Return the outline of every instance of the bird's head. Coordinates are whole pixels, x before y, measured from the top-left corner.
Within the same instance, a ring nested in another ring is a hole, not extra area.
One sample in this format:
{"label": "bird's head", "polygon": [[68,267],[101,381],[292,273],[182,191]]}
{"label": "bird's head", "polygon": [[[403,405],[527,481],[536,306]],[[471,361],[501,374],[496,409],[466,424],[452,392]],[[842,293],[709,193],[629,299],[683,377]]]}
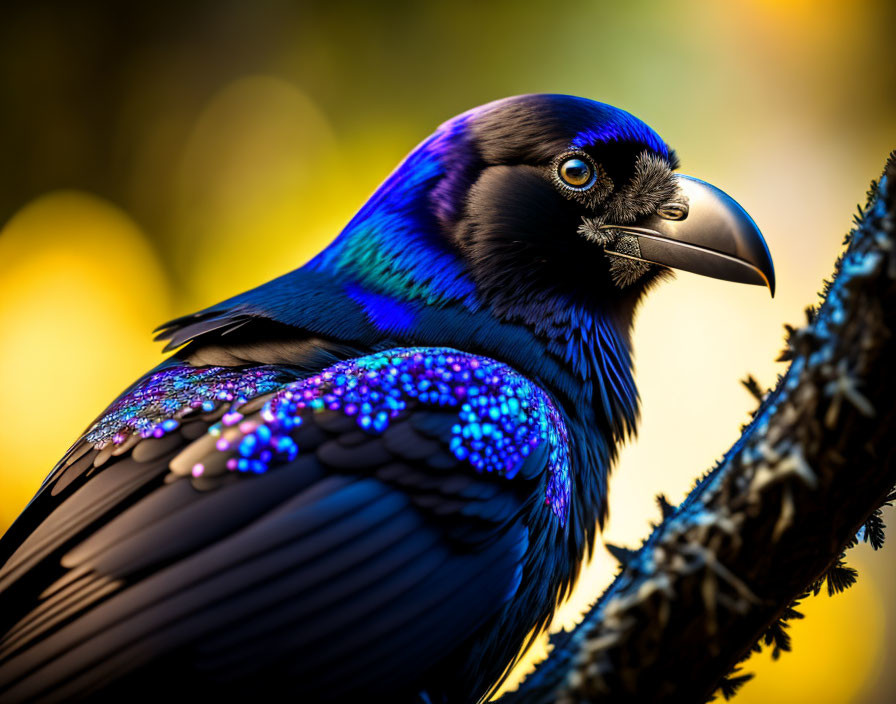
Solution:
{"label": "bird's head", "polygon": [[676,155],[650,127],[629,113],[605,104],[568,95],[539,94],[511,97],[476,108],[449,120],[407,157],[339,237],[311,266],[341,271],[367,289],[402,300],[485,302],[503,319],[538,319],[558,301],[630,312],[644,290],[669,269],[681,269],[712,277],[774,288],[773,266],[766,244],[750,216],[721,190],[694,178],[676,174]]}
{"label": "bird's head", "polygon": [[446,172],[429,195],[442,227],[463,255],[482,293],[498,308],[513,308],[530,295],[543,295],[546,290],[560,290],[572,297],[635,298],[654,278],[673,267],[713,277],[774,288],[773,265],[766,245],[755,223],[738,204],[719,189],[694,178],[673,173],[678,164],[675,155],[651,128],[625,111],[600,103],[566,95],[530,95],[505,99],[473,110],[443,125],[434,139]]}

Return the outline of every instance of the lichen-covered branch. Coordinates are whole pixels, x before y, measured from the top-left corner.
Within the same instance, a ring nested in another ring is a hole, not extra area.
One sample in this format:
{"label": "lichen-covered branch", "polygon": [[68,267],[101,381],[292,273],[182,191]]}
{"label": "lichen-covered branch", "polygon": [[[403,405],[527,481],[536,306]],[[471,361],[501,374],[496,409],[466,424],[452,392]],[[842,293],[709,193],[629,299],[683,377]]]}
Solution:
{"label": "lichen-covered branch", "polygon": [[865,524],[880,539],[878,508],[896,481],[896,158],[894,152],[879,184],[872,184],[867,206],[861,211],[818,311],[807,310],[808,324],[790,332],[783,358],[791,363],[775,389],[767,394],[737,443],[697,485],[680,507],[666,509],[664,519],[638,551],[618,554],[625,561],[618,577],[575,629],[552,636],[552,653],[518,690],[503,697],[500,704],[545,704],[549,702],[706,701],[764,634],[777,643],[774,630],[793,602],[827,575],[831,591],[847,586],[853,575],[841,564],[842,554]]}

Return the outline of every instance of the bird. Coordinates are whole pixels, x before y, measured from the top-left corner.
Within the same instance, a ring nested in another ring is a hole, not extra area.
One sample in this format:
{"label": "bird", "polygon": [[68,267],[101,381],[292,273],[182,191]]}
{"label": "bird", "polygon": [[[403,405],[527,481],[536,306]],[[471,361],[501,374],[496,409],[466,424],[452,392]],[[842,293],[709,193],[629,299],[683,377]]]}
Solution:
{"label": "bird", "polygon": [[[645,294],[675,269],[775,290],[773,261],[759,228],[739,204],[717,187],[678,172],[678,156],[651,127],[622,108],[566,94],[530,94],[497,100],[450,118],[410,152],[327,247],[299,269],[157,329],[170,356],[131,385],[77,439],[0,542],[0,701],[174,700],[348,701],[360,698],[424,704],[482,702],[491,696],[570,591],[607,515],[607,481],[619,444],[636,432],[640,404],[633,371],[631,334],[634,315]],[[346,177],[362,166],[348,159],[339,170]]]}

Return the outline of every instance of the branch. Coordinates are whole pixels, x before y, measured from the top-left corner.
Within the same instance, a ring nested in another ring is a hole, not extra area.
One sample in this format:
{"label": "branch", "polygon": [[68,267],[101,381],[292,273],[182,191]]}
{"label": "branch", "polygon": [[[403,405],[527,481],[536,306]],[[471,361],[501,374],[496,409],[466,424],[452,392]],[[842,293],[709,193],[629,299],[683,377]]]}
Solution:
{"label": "branch", "polygon": [[826,283],[820,310],[807,309],[808,324],[790,333],[781,361],[791,360],[790,368],[763,401],[738,441],[677,508],[670,511],[637,551],[617,553],[626,561],[614,582],[573,630],[552,635],[552,653],[517,690],[500,698],[500,704],[547,704],[551,702],[706,701],[720,685],[727,697],[744,676],[726,677],[764,635],[777,651],[790,649],[780,620],[800,615],[791,609],[794,601],[818,590],[826,577],[831,594],[850,585],[856,574],[842,564],[843,551],[855,543],[857,532],[876,546],[882,539],[881,506],[896,481],[896,372],[896,346],[892,333],[896,326],[896,193],[896,152],[892,153],[880,184],[872,184],[868,202],[846,239],[847,251],[836,263],[834,280]]}

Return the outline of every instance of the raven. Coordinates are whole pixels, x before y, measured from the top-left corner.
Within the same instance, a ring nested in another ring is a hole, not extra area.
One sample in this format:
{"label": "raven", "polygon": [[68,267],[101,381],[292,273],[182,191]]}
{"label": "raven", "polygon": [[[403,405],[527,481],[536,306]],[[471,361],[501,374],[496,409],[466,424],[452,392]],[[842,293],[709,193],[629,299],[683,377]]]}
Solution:
{"label": "raven", "polygon": [[677,156],[649,126],[621,109],[571,95],[526,95],[496,101],[450,119],[410,153],[327,248],[300,269],[159,329],[174,354],[127,389],[73,444],[0,543],[0,701],[246,699],[305,701],[477,702],[490,696],[569,590],[607,512],[606,485],[618,442],[635,431],[639,402],[632,371],[630,330],[638,300],[673,268],[774,289],[773,263],[759,229],[737,203],[710,184],[676,173]]}

